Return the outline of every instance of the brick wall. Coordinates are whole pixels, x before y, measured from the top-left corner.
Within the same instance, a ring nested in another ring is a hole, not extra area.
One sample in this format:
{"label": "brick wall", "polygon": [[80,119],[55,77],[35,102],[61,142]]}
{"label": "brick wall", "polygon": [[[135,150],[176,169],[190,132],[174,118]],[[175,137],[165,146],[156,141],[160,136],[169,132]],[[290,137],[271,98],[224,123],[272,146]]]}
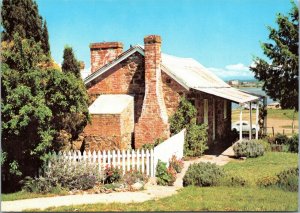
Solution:
{"label": "brick wall", "polygon": [[118,64],[99,77],[92,81],[90,84],[86,85],[90,99],[90,104],[101,94],[128,94],[134,96],[134,105],[135,113],[134,118],[136,123],[141,114],[142,107],[144,96],[145,91],[144,68],[144,58],[140,53],[135,53],[129,57]]}
{"label": "brick wall", "polygon": [[100,68],[114,59],[123,52],[123,44],[119,42],[102,42],[100,43],[92,43],[90,44],[91,64],[91,71],[92,73],[96,71],[96,70]]}
{"label": "brick wall", "polygon": [[169,129],[167,112],[164,101],[162,91],[161,68],[161,40],[160,36],[151,35],[144,38],[145,64],[145,96],[143,104],[142,113],[135,128],[135,147],[139,148],[144,144],[150,143],[154,143],[156,139],[160,138],[164,139],[168,138],[170,134]]}

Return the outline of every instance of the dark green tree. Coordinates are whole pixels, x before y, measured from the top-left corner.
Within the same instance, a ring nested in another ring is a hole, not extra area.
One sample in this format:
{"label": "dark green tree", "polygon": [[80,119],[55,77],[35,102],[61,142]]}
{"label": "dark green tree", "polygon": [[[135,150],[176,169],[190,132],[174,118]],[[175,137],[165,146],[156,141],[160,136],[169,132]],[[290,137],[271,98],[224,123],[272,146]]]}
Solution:
{"label": "dark green tree", "polygon": [[70,73],[74,74],[77,78],[80,78],[80,64],[76,59],[72,48],[67,46],[64,50],[63,56],[62,71],[66,73]]}
{"label": "dark green tree", "polygon": [[59,149],[60,145],[56,143],[56,138],[63,129],[75,138],[76,138],[88,121],[88,96],[83,82],[71,73],[64,73],[60,71],[51,69],[43,69],[40,67],[46,59],[41,47],[40,43],[36,43],[31,39],[21,39],[17,33],[11,42],[2,42],[1,59],[1,109],[2,115],[1,120],[2,148],[5,158],[3,164],[3,174],[9,175],[15,185],[17,180],[27,175],[36,175],[38,169],[47,158],[49,150]]}
{"label": "dark green tree", "polygon": [[49,38],[47,24],[45,20],[43,26],[42,30],[42,34],[41,45],[43,50],[45,54],[50,55],[50,49]]}
{"label": "dark green tree", "polygon": [[27,39],[33,38],[36,42],[40,42],[42,38],[42,18],[39,14],[37,5],[35,1],[31,0],[3,0],[1,13],[2,23],[4,30],[2,40],[12,40],[15,33],[17,33],[23,38],[29,38]]}
{"label": "dark green tree", "polygon": [[269,39],[273,41],[269,43],[262,43],[262,48],[266,56],[270,59],[270,63],[259,57],[255,57],[254,60],[255,65],[249,68],[254,72],[255,76],[258,80],[263,81],[263,88],[268,96],[279,101],[282,108],[286,109],[287,108],[298,110],[298,79],[299,57],[298,52],[299,42],[298,31],[299,27],[298,14],[299,13],[298,8],[294,2],[292,2],[292,8],[288,15],[278,14],[276,20],[278,27],[276,29],[269,26]]}

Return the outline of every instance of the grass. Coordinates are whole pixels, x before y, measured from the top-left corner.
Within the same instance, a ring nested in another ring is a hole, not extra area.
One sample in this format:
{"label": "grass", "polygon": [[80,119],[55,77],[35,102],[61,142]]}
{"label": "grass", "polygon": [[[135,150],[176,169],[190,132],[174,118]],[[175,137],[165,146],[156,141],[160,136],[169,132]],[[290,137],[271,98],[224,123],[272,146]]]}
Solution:
{"label": "grass", "polygon": [[298,164],[298,157],[297,153],[275,152],[267,152],[264,156],[256,158],[249,158],[245,161],[237,161],[231,162],[225,165],[224,168],[227,173],[231,175],[238,176],[242,177],[250,183],[253,187],[258,179],[267,176],[272,176],[276,174],[285,169],[292,167],[296,167]]}
{"label": "grass", "polygon": [[25,199],[35,198],[42,197],[51,197],[61,195],[66,195],[69,193],[65,191],[61,191],[58,193],[50,193],[46,194],[32,193],[24,191],[19,191],[14,193],[2,194],[1,196],[1,200],[4,201],[9,201]]}
{"label": "grass", "polygon": [[[291,120],[292,122],[294,110],[290,109],[268,109],[267,112],[267,118],[270,118],[282,120]],[[232,112],[232,120],[239,120],[240,110],[238,109],[233,109]],[[248,110],[243,110],[243,119],[245,120],[249,120],[250,115],[250,111]],[[256,114],[256,110],[252,110],[252,119],[254,123]],[[295,119],[297,122],[298,118],[298,112],[296,112],[295,115]]]}
{"label": "grass", "polygon": [[80,211],[84,212],[99,211],[296,211],[298,207],[297,202],[297,193],[288,192],[278,189],[245,188],[223,187],[194,187],[190,186],[180,190],[178,194],[170,197],[157,200],[153,200],[141,203],[137,203],[123,204],[119,203],[103,204],[97,204],[81,205],[49,208],[45,211]]}
{"label": "grass", "polygon": [[[254,185],[257,179],[268,175],[274,175],[284,169],[297,166],[298,158],[298,154],[288,153],[270,152],[261,157],[252,159],[249,158],[245,161],[232,161],[223,167],[228,173],[243,177],[251,184],[246,187],[226,187],[222,186],[214,187],[194,187],[192,186],[181,189],[176,195],[158,200],[153,200],[141,203],[134,203],[124,204],[120,203],[102,204],[92,204],[71,206],[55,207],[49,208],[44,211],[121,211],[297,211],[298,207],[298,193],[285,191],[277,188],[260,188]],[[29,210],[32,211],[40,211],[38,210]]]}

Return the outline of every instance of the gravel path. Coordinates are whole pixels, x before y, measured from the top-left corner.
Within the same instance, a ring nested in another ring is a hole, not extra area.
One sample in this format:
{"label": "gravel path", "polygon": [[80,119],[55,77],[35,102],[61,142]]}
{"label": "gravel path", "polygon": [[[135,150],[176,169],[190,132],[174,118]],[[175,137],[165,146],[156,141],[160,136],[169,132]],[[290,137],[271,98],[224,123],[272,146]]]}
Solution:
{"label": "gravel path", "polygon": [[224,165],[230,161],[230,156],[233,155],[233,151],[231,146],[220,155],[218,156],[212,155],[206,155],[198,159],[193,160],[184,162],[184,167],[181,173],[177,174],[177,178],[173,186],[160,186],[147,184],[146,190],[135,192],[115,192],[107,194],[95,194],[73,195],[50,197],[28,199],[12,201],[5,201],[1,202],[1,211],[22,211],[26,209],[38,209],[43,210],[49,207],[53,207],[75,205],[85,204],[104,203],[110,203],[117,202],[122,203],[143,202],[148,200],[157,199],[170,196],[176,194],[178,189],[182,188],[182,179],[190,164],[194,163],[203,162],[208,162],[215,163],[218,165]]}

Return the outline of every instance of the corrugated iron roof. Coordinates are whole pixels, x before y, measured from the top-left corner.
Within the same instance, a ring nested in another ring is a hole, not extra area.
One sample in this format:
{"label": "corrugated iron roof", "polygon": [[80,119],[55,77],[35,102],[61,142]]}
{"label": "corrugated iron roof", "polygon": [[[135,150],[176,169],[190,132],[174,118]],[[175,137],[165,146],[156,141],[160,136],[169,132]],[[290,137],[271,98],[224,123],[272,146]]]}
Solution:
{"label": "corrugated iron roof", "polygon": [[[162,70],[179,83],[187,89],[193,89],[210,94],[230,100],[234,102],[242,104],[247,102],[259,100],[260,97],[244,92],[232,87],[226,83],[221,79],[213,73],[207,69],[201,64],[195,60],[191,58],[183,58],[170,55],[162,53]],[[114,60],[101,68],[97,71],[85,78],[84,82],[87,84],[98,76],[104,73],[109,69],[132,54],[138,52],[144,55],[144,48],[140,45],[136,45],[127,50]]]}

